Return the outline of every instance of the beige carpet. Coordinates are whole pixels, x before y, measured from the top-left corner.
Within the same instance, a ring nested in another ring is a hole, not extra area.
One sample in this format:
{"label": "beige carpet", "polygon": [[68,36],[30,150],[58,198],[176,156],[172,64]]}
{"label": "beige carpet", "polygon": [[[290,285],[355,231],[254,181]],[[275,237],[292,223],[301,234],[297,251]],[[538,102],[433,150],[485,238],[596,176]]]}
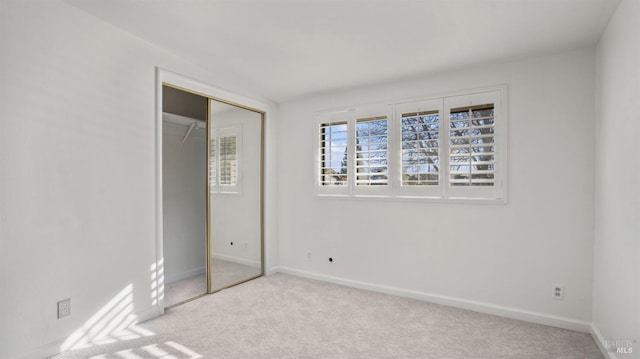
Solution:
{"label": "beige carpet", "polygon": [[412,358],[437,359],[456,358],[583,359],[603,358],[591,336],[587,334],[565,330],[403,298],[344,287],[282,274],[278,274],[268,277],[263,277],[201,298],[170,310],[165,315],[139,326],[155,334],[141,338],[88,348],[55,356],[56,359],[88,358],[100,359],[197,358]]}

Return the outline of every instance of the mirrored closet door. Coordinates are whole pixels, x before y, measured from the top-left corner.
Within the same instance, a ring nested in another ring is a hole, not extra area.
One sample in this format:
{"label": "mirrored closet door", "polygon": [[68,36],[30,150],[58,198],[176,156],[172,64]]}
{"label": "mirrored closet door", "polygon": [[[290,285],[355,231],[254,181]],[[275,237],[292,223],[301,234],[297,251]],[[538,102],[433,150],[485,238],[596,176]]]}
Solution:
{"label": "mirrored closet door", "polygon": [[263,275],[263,184],[263,131],[264,113],[256,110],[214,99],[206,95],[163,83],[162,90],[162,135],[163,231],[164,308],[168,309],[200,297]]}
{"label": "mirrored closet door", "polygon": [[209,190],[208,199],[209,217],[208,240],[209,266],[209,292],[214,292],[263,275],[262,180],[263,114],[246,108],[215,100],[209,100],[208,150],[208,182]]}

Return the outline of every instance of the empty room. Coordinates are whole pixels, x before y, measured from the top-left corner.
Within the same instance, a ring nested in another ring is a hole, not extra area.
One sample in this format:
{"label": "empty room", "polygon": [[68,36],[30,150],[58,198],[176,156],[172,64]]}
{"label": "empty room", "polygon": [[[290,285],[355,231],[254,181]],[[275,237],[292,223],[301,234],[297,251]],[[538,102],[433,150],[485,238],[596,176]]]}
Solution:
{"label": "empty room", "polygon": [[113,359],[188,358],[425,358],[640,359],[640,85],[640,0],[0,0],[0,358]]}

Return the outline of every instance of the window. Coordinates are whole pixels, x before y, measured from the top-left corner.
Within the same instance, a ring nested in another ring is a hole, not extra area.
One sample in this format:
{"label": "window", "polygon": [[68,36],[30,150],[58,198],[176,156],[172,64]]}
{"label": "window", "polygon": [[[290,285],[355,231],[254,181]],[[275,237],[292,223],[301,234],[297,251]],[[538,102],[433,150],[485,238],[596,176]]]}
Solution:
{"label": "window", "polygon": [[240,188],[239,174],[238,170],[239,162],[239,154],[238,149],[241,148],[240,141],[240,128],[212,129],[210,145],[209,168],[209,184],[211,193],[238,193]]}
{"label": "window", "polygon": [[497,90],[443,98],[443,103],[447,129],[441,153],[446,153],[446,164],[445,173],[447,178],[444,190],[444,196],[455,198],[475,198],[499,200],[504,201],[506,193],[505,187],[506,165],[506,121],[502,108],[503,98],[505,90]]}
{"label": "window", "polygon": [[336,122],[321,124],[320,129],[321,163],[321,180],[320,182],[322,186],[338,185],[342,186],[347,184],[347,139],[347,122]]}
{"label": "window", "polygon": [[371,118],[356,119],[356,129],[356,185],[360,186],[369,185],[388,185],[388,122],[386,116],[378,116]]}
{"label": "window", "polygon": [[478,199],[505,202],[506,148],[506,122],[502,108],[505,88],[499,88],[467,94],[376,106],[318,115],[320,134],[319,148],[320,164],[318,168],[319,194],[360,195],[378,195],[402,197],[424,197],[449,200],[458,199]]}
{"label": "window", "polygon": [[402,186],[431,186],[439,184],[439,169],[440,165],[439,154],[439,111],[420,111],[422,112],[404,113],[401,116],[402,128],[401,138],[402,160]]}
{"label": "window", "polygon": [[453,186],[494,186],[495,159],[494,132],[494,120],[495,114],[494,103],[475,106],[451,109],[449,117],[449,183]]}
{"label": "window", "polygon": [[388,104],[381,106],[367,107],[319,115],[319,152],[318,181],[322,194],[355,195],[380,194],[388,192],[389,182],[389,143],[391,108]]}

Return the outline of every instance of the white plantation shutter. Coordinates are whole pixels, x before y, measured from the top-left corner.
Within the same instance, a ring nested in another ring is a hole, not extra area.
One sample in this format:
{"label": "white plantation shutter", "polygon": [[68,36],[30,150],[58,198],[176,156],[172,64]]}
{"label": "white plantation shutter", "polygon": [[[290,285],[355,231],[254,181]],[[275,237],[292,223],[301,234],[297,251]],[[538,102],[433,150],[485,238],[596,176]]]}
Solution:
{"label": "white plantation shutter", "polygon": [[401,138],[402,143],[401,147],[402,153],[402,186],[437,186],[439,183],[439,167],[440,163],[439,148],[439,113],[436,109],[432,111],[423,111],[401,114],[402,128]]}
{"label": "white plantation shutter", "polygon": [[435,197],[442,197],[443,180],[442,169],[444,160],[442,158],[442,98],[395,104],[395,117],[397,132],[396,136],[399,140],[397,147],[398,153],[395,157],[399,163],[396,177],[399,183],[396,190],[399,195]]}
{"label": "white plantation shutter", "polygon": [[320,184],[323,186],[346,186],[348,177],[348,129],[346,120],[341,122],[323,123],[320,126]]}
{"label": "white plantation shutter", "polygon": [[230,136],[220,137],[219,142],[220,146],[219,151],[220,181],[220,186],[233,186],[237,184],[237,149],[236,145],[237,143],[235,134]]}
{"label": "white plantation shutter", "polygon": [[506,88],[495,88],[468,94],[392,104],[382,104],[318,115],[319,120],[318,163],[317,168],[319,194],[413,197],[499,201],[505,201],[506,149],[506,124],[503,104]]}
{"label": "white plantation shutter", "polygon": [[447,164],[446,168],[447,184],[445,192],[448,197],[499,199],[504,199],[504,185],[503,176],[505,172],[506,164],[504,151],[506,142],[502,109],[502,91],[497,90],[464,95],[448,97],[444,99],[446,122]]}
{"label": "white plantation shutter", "polygon": [[453,186],[493,186],[495,181],[495,134],[494,130],[495,118],[495,111],[493,103],[450,109],[449,121],[449,183]]}
{"label": "white plantation shutter", "polygon": [[357,119],[355,124],[356,134],[356,149],[355,153],[356,159],[356,186],[375,185],[387,185],[389,180],[388,151],[388,120],[387,116],[377,116],[375,117]]}
{"label": "white plantation shutter", "polygon": [[240,151],[242,147],[241,143],[241,125],[236,127],[220,128],[211,128],[211,135],[209,161],[209,185],[211,193],[240,193]]}

